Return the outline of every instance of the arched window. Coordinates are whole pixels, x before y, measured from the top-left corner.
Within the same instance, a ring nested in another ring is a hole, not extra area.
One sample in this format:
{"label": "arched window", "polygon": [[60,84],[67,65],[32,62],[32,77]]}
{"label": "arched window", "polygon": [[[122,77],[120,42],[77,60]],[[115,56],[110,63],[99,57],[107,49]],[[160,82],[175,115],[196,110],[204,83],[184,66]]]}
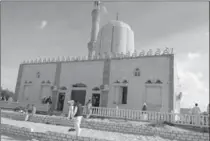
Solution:
{"label": "arched window", "polygon": [[134,71],[134,76],[140,76],[140,69],[138,68],[137,67]]}

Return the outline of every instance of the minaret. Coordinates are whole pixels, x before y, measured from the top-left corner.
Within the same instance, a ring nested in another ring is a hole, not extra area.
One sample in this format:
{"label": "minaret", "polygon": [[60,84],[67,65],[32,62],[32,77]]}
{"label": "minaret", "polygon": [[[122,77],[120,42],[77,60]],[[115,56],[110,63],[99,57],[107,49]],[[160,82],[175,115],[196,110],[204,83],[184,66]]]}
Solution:
{"label": "minaret", "polygon": [[92,16],[92,23],[91,34],[91,38],[89,43],[88,44],[88,57],[91,57],[95,48],[96,43],[99,30],[100,18],[100,1],[95,1],[94,4],[94,8],[91,14]]}

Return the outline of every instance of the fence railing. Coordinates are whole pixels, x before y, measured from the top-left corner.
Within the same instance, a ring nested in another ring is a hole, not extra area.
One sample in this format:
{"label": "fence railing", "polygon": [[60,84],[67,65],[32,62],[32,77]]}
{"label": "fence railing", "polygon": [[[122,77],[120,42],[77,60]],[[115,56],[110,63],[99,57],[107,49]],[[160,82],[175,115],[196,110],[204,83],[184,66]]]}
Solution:
{"label": "fence railing", "polygon": [[[91,114],[91,115],[99,117],[111,118],[120,119],[132,120],[139,121],[163,121],[174,124],[180,125],[184,125],[200,127],[209,127],[209,120],[210,122],[209,114],[207,115],[201,115],[203,114],[197,115],[184,114],[170,113],[146,111],[135,110],[125,109],[107,108],[105,107],[92,107]],[[27,103],[18,102],[14,102],[0,101],[0,108],[5,109],[13,109],[20,106],[24,107]],[[35,104],[37,111],[48,111],[48,107],[49,108],[47,104]],[[87,114],[86,107],[84,107],[84,114]]]}
{"label": "fence railing", "polygon": [[[209,127],[209,115],[201,115],[203,114],[197,115],[183,114],[171,113],[158,112],[148,111],[133,110],[125,109],[108,108],[98,107],[92,107],[92,113],[91,115],[99,117],[105,117],[110,118],[123,119],[139,121],[161,121],[174,124],[180,125],[184,125],[202,127]],[[83,109],[85,109],[84,112],[86,115],[86,108]]]}

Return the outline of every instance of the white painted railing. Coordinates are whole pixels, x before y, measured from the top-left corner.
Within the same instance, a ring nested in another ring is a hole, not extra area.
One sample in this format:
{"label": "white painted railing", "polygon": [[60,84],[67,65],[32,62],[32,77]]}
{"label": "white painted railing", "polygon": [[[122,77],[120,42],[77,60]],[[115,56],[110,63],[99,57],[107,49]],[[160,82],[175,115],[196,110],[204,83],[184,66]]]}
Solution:
{"label": "white painted railing", "polygon": [[[149,111],[132,110],[126,109],[107,108],[99,107],[93,107],[92,110],[92,115],[94,116],[112,118],[123,119],[139,121],[164,121],[170,123],[181,125],[195,126],[200,127],[209,127],[209,115],[187,115],[172,113],[155,112]],[[86,108],[84,108],[84,114],[86,114]]]}
{"label": "white painted railing", "polygon": [[[92,114],[93,116],[109,118],[122,119],[132,120],[139,121],[163,121],[179,125],[184,125],[200,127],[209,127],[209,115],[187,115],[172,113],[155,112],[149,111],[132,110],[126,109],[107,108],[103,107],[92,107]],[[23,107],[24,107],[28,104],[24,102],[14,102],[0,101],[0,108],[5,109],[13,109],[20,106]],[[37,111],[47,111],[48,109],[48,105],[46,104],[35,104]],[[86,107],[84,107],[84,114],[86,114]]]}

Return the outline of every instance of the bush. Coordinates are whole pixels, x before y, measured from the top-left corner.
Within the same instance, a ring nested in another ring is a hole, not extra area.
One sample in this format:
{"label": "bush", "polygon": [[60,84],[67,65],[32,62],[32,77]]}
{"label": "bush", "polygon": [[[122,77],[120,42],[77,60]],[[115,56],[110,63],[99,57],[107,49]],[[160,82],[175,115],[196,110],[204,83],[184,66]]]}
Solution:
{"label": "bush", "polygon": [[25,112],[25,108],[20,106],[15,108],[14,107],[14,111],[17,111],[15,112],[20,111],[21,111],[21,110]]}
{"label": "bush", "polygon": [[7,101],[8,100],[10,96],[11,97],[14,99],[14,92],[11,91],[7,89],[2,89],[2,87],[0,88],[1,90],[1,97],[5,97]]}

